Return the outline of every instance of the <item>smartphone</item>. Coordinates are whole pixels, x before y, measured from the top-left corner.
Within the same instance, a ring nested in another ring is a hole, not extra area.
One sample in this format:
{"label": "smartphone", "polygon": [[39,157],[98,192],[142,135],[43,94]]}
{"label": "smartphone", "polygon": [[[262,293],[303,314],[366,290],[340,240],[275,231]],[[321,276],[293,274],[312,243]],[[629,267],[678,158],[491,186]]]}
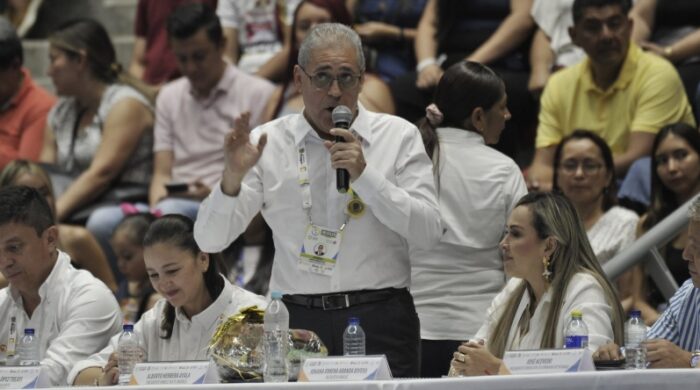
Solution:
{"label": "smartphone", "polygon": [[188,191],[189,185],[186,183],[182,183],[172,182],[174,183],[169,183],[165,184],[166,189],[169,195],[170,194],[180,194]]}
{"label": "smartphone", "polygon": [[617,360],[595,360],[594,363],[597,371],[612,370],[621,370],[625,369],[625,365],[626,361],[624,358]]}

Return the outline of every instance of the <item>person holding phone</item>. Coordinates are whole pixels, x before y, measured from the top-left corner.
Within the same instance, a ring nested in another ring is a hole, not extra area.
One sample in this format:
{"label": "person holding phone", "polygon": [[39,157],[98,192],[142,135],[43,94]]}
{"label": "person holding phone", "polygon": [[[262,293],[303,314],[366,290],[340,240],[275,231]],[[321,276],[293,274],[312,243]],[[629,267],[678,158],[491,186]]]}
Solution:
{"label": "person holding phone", "polygon": [[[273,84],[261,78],[244,73],[223,60],[225,41],[221,25],[213,8],[201,3],[189,3],[176,8],[170,15],[167,22],[167,30],[170,47],[175,55],[179,71],[184,76],[162,86],[156,101],[156,117],[154,131],[153,160],[153,174],[149,189],[149,205],[165,214],[182,214],[194,220],[201,200],[205,198],[219,178],[224,166],[224,156],[221,146],[225,135],[233,125],[233,118],[245,111],[251,112],[251,123],[256,125],[264,122],[263,113],[268,101],[274,90]],[[103,235],[110,238],[114,229],[123,218],[122,210],[117,206],[103,208],[97,211],[104,227]],[[146,211],[147,205],[141,204],[136,206],[141,211]]]}

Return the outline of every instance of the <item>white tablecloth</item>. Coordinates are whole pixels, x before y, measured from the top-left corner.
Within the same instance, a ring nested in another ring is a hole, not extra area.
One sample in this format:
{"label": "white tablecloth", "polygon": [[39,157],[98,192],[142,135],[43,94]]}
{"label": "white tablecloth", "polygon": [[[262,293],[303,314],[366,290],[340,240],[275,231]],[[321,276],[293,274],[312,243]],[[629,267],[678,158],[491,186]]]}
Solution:
{"label": "white tablecloth", "polygon": [[[265,384],[257,383],[178,386],[132,386],[128,389],[144,389],[155,390],[186,389],[199,390],[214,389],[254,390],[277,389],[288,390],[303,389],[326,390],[430,390],[434,389],[447,390],[468,390],[472,389],[499,390],[538,390],[542,389],[591,390],[663,390],[681,390],[700,389],[700,369],[659,369],[655,370],[608,371],[577,373],[529,375],[491,376],[467,378],[420,379],[407,380],[401,379],[388,381],[358,382]],[[84,387],[80,389],[93,389]]]}

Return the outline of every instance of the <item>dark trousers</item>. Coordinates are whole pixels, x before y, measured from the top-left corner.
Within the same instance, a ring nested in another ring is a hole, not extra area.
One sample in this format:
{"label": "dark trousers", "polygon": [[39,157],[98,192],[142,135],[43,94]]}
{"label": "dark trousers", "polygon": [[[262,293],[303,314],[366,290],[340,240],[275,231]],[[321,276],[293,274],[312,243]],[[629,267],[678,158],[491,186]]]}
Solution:
{"label": "dark trousers", "polygon": [[452,340],[431,340],[421,339],[421,377],[425,377],[438,378],[447,375],[453,355],[457,350],[462,341]]}
{"label": "dark trousers", "polygon": [[356,305],[344,309],[332,310],[326,310],[284,302],[290,314],[290,328],[307,329],[316,332],[328,349],[330,355],[343,355],[343,335],[349,317],[358,317],[366,336],[366,355],[385,354],[394,377],[418,377],[420,373],[420,330],[419,321],[411,294],[405,289],[400,289],[388,299],[382,301]]}

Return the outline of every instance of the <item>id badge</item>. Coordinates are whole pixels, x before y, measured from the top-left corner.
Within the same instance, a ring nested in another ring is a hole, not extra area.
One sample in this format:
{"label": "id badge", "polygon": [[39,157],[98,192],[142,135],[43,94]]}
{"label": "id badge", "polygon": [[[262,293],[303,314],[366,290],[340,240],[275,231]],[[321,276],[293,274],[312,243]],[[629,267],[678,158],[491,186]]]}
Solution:
{"label": "id badge", "polygon": [[298,269],[305,271],[327,276],[331,276],[335,268],[342,238],[342,231],[310,224],[307,228],[303,245],[301,249],[298,264]]}

